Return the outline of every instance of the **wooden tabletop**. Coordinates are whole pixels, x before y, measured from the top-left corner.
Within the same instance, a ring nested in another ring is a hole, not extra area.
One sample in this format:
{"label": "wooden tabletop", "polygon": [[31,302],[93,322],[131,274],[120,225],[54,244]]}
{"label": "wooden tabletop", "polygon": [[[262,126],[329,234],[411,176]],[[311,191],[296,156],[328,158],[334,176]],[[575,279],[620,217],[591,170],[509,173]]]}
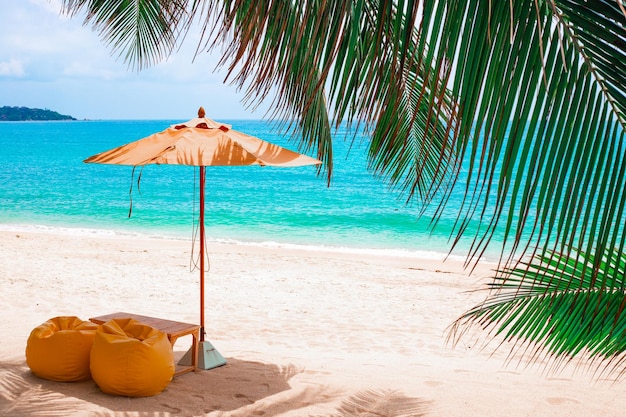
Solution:
{"label": "wooden tabletop", "polygon": [[199,325],[146,316],[131,313],[121,312],[117,312],[109,314],[90,318],[91,321],[97,324],[102,324],[112,319],[130,318],[138,321],[144,324],[155,328],[167,334],[171,338],[175,338],[181,335],[188,334],[197,331],[200,327]]}

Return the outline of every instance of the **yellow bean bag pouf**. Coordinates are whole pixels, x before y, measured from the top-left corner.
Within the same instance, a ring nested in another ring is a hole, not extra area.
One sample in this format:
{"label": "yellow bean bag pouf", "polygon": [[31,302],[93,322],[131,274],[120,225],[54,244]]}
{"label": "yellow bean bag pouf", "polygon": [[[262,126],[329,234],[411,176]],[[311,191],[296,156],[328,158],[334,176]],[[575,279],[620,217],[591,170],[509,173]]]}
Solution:
{"label": "yellow bean bag pouf", "polygon": [[90,352],[94,341],[97,325],[88,321],[83,321],[75,316],[59,316],[51,319],[33,329],[27,341],[26,352],[26,362],[33,373],[41,378],[64,382],[83,381],[91,378],[90,371]]}
{"label": "yellow bean bag pouf", "polygon": [[104,393],[132,397],[142,397],[156,395],[163,391],[172,379],[175,370],[173,350],[166,334],[150,326],[141,323],[133,319],[112,319],[101,326],[96,333],[93,347],[91,353],[91,373],[94,380]]}

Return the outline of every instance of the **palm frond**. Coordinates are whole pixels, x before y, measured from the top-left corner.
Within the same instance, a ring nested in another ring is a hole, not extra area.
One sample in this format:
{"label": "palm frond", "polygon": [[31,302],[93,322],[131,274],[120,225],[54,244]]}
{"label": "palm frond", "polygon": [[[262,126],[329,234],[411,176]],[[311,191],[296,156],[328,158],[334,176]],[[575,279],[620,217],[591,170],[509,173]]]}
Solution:
{"label": "palm frond", "polygon": [[496,337],[515,342],[518,349],[538,346],[527,359],[532,360],[535,356],[546,355],[567,359],[583,353],[594,359],[613,365],[611,359],[620,356],[626,349],[626,254],[608,250],[597,260],[595,255],[573,249],[563,253],[549,252],[537,257],[534,261],[515,268],[501,270],[488,286],[491,292],[487,299],[464,314],[453,324],[449,335],[457,343],[470,326],[478,326]]}
{"label": "palm frond", "polygon": [[[408,199],[417,194],[422,201],[427,201],[436,189],[453,176],[455,156],[450,141],[454,106],[445,88],[446,69],[429,69],[428,87],[424,89],[417,88],[425,79],[426,67],[415,60],[417,32],[414,27],[418,2],[388,3],[388,7],[380,8],[380,3],[371,1],[357,2],[213,1],[206,8],[209,12],[204,23],[205,32],[216,32],[215,40],[205,45],[228,44],[223,60],[228,66],[230,78],[241,88],[245,88],[252,103],[262,100],[271,92],[275,92],[273,117],[289,121],[295,120],[303,149],[317,149],[317,157],[324,161],[329,179],[332,172],[332,136],[328,107],[333,104],[335,125],[339,125],[345,118],[349,124],[363,124],[373,132],[370,150],[372,169],[408,194]],[[221,16],[217,23],[209,16]]]}
{"label": "palm frond", "polygon": [[[324,162],[329,182],[332,169],[332,142],[329,119],[323,87],[323,73],[328,71],[322,58],[317,51],[324,51],[323,39],[315,42],[328,28],[330,32],[338,26],[337,20],[341,18],[341,13],[324,4],[311,10],[304,7],[302,3],[266,1],[210,2],[206,7],[210,10],[204,23],[205,31],[213,27],[211,16],[222,16],[221,25],[213,30],[216,34],[215,42],[228,45],[224,53],[223,64],[228,63],[229,74],[233,74],[240,67],[233,81],[243,87],[249,82],[247,99],[252,104],[263,99],[271,92],[275,94],[272,116],[286,121],[287,128],[295,128],[302,138],[300,149],[306,152],[316,149],[317,157]],[[305,18],[312,13],[321,20],[314,22]],[[310,49],[304,48],[303,44],[308,44]],[[331,38],[337,35],[331,32]]]}
{"label": "palm frond", "polygon": [[64,0],[62,11],[71,16],[77,15],[80,11],[85,11],[84,26],[91,24],[108,46],[133,68],[142,69],[160,62],[169,56],[176,46],[177,39],[184,34],[184,29],[188,28],[191,16],[187,14],[188,0],[138,0],[126,1]]}
{"label": "palm frond", "polygon": [[[466,180],[457,190],[466,196],[457,225],[457,240],[465,234],[470,221],[479,221],[469,256],[477,261],[485,251],[497,231],[504,242],[501,246],[503,260],[517,261],[530,249],[552,247],[598,247],[622,245],[623,233],[617,228],[601,229],[602,224],[624,224],[624,150],[623,84],[619,84],[626,70],[626,51],[624,47],[624,16],[616,12],[617,6],[604,10],[610,2],[577,2],[581,8],[597,8],[594,13],[607,18],[587,19],[583,24],[557,2],[518,1],[512,3],[478,1],[446,4],[445,19],[438,18],[439,8],[425,11],[425,20],[444,23],[431,33],[428,43],[438,45],[442,59],[451,47],[454,59],[451,89],[459,108],[460,133],[458,153],[465,158]],[[606,50],[607,39],[611,39],[616,47]]]}

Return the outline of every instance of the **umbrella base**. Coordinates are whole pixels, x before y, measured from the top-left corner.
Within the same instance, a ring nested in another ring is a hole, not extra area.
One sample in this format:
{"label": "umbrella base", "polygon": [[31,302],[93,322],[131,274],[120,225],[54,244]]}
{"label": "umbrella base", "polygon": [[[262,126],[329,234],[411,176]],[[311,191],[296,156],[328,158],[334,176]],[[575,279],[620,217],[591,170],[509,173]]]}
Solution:
{"label": "umbrella base", "polygon": [[[197,362],[197,368],[207,370],[222,366],[226,364],[226,360],[209,341],[201,341],[198,343]],[[182,366],[192,366],[192,347],[180,360],[178,364]]]}

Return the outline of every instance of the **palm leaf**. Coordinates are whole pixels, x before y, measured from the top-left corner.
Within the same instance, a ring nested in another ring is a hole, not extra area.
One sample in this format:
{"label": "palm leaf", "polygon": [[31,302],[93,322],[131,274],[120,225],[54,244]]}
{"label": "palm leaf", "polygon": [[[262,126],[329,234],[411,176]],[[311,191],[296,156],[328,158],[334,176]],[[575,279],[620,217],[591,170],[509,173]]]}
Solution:
{"label": "palm leaf", "polygon": [[[593,27],[575,25],[561,8],[556,11],[546,3],[523,1],[514,2],[512,8],[504,2],[493,3],[476,1],[456,5],[461,9],[448,12],[467,16],[455,54],[460,54],[452,88],[461,112],[461,153],[466,158],[467,176],[465,187],[466,203],[459,214],[457,239],[461,237],[470,221],[478,219],[480,223],[470,255],[477,259],[484,253],[496,231],[503,235],[502,253],[517,261],[530,248],[545,248],[552,245],[602,247],[607,243],[617,244],[623,237],[617,229],[597,233],[601,224],[623,221],[624,177],[619,175],[624,160],[622,107],[616,106],[622,98],[611,95],[606,81],[610,77],[596,67],[594,57],[581,42],[582,34],[598,38],[597,43],[604,44],[603,37],[623,32],[624,15],[614,15],[606,26],[598,19]],[[623,48],[610,51],[606,58],[621,72],[626,71],[626,54]],[[443,27],[435,40],[440,44],[448,43],[445,35],[456,36],[457,25],[451,23],[451,28]],[[587,228],[577,227],[583,220]],[[556,16],[557,24],[551,23]]]}
{"label": "palm leaf", "polygon": [[[248,90],[248,96],[252,103],[265,97],[276,86],[273,117],[285,120],[297,120],[297,128],[304,150],[316,148],[318,158],[324,161],[329,180],[332,173],[332,140],[327,101],[334,103],[335,124],[339,125],[345,117],[349,123],[356,121],[369,127],[374,126],[370,150],[372,169],[411,196],[417,194],[425,201],[433,194],[427,192],[445,183],[454,171],[454,155],[451,150],[448,119],[453,106],[441,77],[430,75],[428,89],[421,94],[417,88],[424,79],[426,68],[415,61],[417,33],[414,27],[416,2],[406,2],[380,9],[377,1],[354,2],[214,1],[209,3],[207,16],[224,16],[213,44],[224,43],[230,45],[223,56],[234,82]],[[205,19],[205,32],[211,27],[212,19]],[[330,79],[329,92],[324,91]]]}
{"label": "palm leaf", "polygon": [[[517,23],[511,35],[511,48],[520,52],[497,56],[497,63],[485,58],[485,73],[490,74],[503,67],[491,84],[485,84],[475,108],[479,115],[474,128],[481,133],[468,148],[470,163],[469,177],[476,178],[469,188],[465,216],[460,215],[459,233],[476,211],[483,226],[476,235],[472,255],[478,257],[485,251],[494,233],[502,229],[505,267],[492,284],[493,295],[454,324],[455,333],[464,325],[478,324],[508,339],[520,339],[522,348],[536,343],[538,348],[525,350],[532,358],[545,354],[567,359],[582,353],[601,360],[613,358],[618,369],[623,367],[622,353],[626,347],[623,338],[623,274],[608,261],[623,258],[626,194],[624,131],[624,84],[620,84],[626,71],[625,17],[614,2],[557,2],[536,5],[514,2],[511,21]],[[540,263],[517,263],[528,251]],[[497,114],[510,104],[510,116],[503,118]],[[504,134],[498,120],[511,120]],[[492,29],[492,42],[505,35]],[[458,82],[459,96],[473,96],[462,92],[465,84]],[[533,56],[540,58],[541,65],[529,66]],[[494,19],[500,24],[506,21],[505,14]]]}
{"label": "palm leaf", "polygon": [[[620,356],[626,349],[626,254],[608,250],[598,259],[592,254],[587,254],[574,249],[563,253],[549,252],[536,257],[535,261],[516,268],[500,270],[489,286],[491,295],[483,302],[462,315],[452,326],[450,336],[457,343],[469,326],[478,326],[498,337],[516,342],[517,348],[531,352],[529,361],[542,354],[568,359],[580,354],[588,355],[592,360],[604,361],[613,366],[617,365],[609,359],[619,358],[618,372],[623,372],[623,360]],[[526,348],[537,346],[535,350]]]}
{"label": "palm leaf", "polygon": [[84,19],[85,26],[91,24],[110,48],[132,67],[141,69],[159,62],[168,57],[175,48],[177,39],[189,25],[189,17],[186,13],[187,1],[145,0],[113,1],[83,0],[63,0],[63,11],[70,15],[76,15],[82,10],[88,10]]}

